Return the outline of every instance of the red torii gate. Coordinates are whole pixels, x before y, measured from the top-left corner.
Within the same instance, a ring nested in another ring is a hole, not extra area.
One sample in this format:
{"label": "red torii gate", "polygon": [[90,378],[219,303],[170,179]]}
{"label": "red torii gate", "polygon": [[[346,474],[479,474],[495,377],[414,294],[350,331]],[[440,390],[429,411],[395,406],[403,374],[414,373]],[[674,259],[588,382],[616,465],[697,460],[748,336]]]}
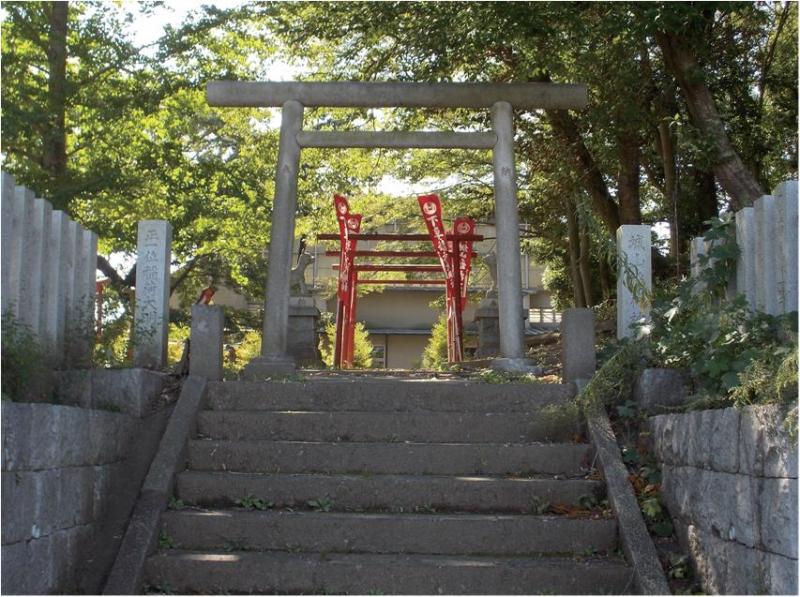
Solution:
{"label": "red torii gate", "polygon": [[[339,256],[337,299],[336,336],[334,351],[334,368],[351,368],[353,363],[357,300],[357,288],[359,284],[379,284],[444,285],[446,292],[448,347],[448,361],[459,362],[463,359],[463,327],[462,314],[467,302],[467,288],[471,265],[473,242],[483,240],[483,236],[474,234],[475,220],[463,217],[455,218],[453,232],[445,232],[440,201],[437,195],[418,196],[418,200],[429,234],[360,234],[362,214],[351,214],[346,198],[335,194],[334,201],[340,234],[319,234],[318,240],[340,240],[340,251],[326,251],[327,256]],[[357,251],[358,240],[386,240],[407,242],[431,240],[434,251]],[[395,279],[389,280],[359,279],[359,273],[371,271],[408,272],[444,272],[444,279]],[[355,264],[356,257],[392,258],[403,257],[427,257],[439,259],[439,265],[413,264]]]}

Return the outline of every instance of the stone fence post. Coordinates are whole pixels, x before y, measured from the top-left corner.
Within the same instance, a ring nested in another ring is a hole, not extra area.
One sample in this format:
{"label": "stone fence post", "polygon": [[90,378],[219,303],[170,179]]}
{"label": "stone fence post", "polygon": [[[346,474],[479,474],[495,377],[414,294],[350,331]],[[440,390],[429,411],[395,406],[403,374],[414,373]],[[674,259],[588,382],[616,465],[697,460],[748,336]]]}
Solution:
{"label": "stone fence post", "polygon": [[221,306],[201,305],[193,305],[191,312],[191,320],[189,369],[190,375],[202,377],[210,381],[220,381],[223,377],[223,345],[224,311]]}

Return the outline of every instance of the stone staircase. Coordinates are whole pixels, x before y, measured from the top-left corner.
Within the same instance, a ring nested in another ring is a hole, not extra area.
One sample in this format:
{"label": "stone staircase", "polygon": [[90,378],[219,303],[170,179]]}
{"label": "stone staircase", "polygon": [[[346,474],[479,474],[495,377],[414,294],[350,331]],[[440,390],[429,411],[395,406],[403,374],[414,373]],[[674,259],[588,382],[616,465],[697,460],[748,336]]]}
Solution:
{"label": "stone staircase", "polygon": [[175,494],[187,506],[165,512],[159,550],[146,561],[148,590],[190,593],[443,594],[623,593],[633,591],[632,570],[617,552],[617,524],[613,518],[576,518],[532,513],[543,503],[572,505],[605,495],[603,482],[586,478],[593,457],[590,444],[572,442],[572,430],[547,425],[537,411],[571,398],[571,386],[373,379],[321,380],[306,382],[223,382],[210,384],[205,410],[200,411],[196,437],[188,442],[188,467],[177,476]]}

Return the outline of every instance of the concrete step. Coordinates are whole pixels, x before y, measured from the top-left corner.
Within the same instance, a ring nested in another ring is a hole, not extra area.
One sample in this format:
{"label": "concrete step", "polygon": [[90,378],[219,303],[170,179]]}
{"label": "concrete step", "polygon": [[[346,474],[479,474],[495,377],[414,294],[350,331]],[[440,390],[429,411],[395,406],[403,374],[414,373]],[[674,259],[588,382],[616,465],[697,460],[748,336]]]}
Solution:
{"label": "concrete step", "polygon": [[209,408],[216,410],[265,410],[408,411],[471,412],[527,412],[551,404],[561,403],[573,397],[576,391],[573,384],[516,383],[504,384],[492,384],[449,380],[425,381],[409,379],[357,379],[314,380],[302,382],[280,381],[258,382],[214,382],[209,384]]}
{"label": "concrete step", "polygon": [[326,497],[332,502],[334,510],[412,511],[425,508],[443,511],[495,512],[530,513],[533,499],[554,503],[577,504],[581,496],[592,495],[598,498],[603,498],[604,484],[598,481],[581,479],[507,478],[477,476],[391,475],[370,475],[273,474],[186,471],[179,474],[177,480],[177,496],[188,503],[205,506],[228,506],[247,496],[254,496],[272,502],[277,507],[305,507],[308,501]]}
{"label": "concrete step", "polygon": [[290,554],[282,552],[264,552],[190,551],[168,550],[149,557],[146,567],[147,583],[152,587],[179,593],[258,593],[365,594],[369,593],[406,594],[619,594],[632,591],[631,569],[617,559],[603,558],[573,559],[551,558],[412,555],[346,554]]}
{"label": "concrete step", "polygon": [[431,474],[436,475],[467,475],[471,474],[528,476],[535,474],[566,475],[584,475],[591,463],[591,448],[590,444],[564,443],[509,444],[401,443],[266,441],[192,440],[189,444],[189,469],[195,470],[232,471],[238,472],[353,473]]}
{"label": "concrete step", "polygon": [[321,441],[381,441],[522,443],[537,441],[559,441],[570,440],[575,431],[574,426],[556,419],[543,417],[538,413],[502,413],[382,412],[360,411],[338,412],[318,411],[218,411],[207,410],[198,414],[198,434],[215,439],[245,439]]}
{"label": "concrete step", "polygon": [[571,519],[561,516],[450,514],[384,514],[248,511],[236,509],[210,511],[188,510],[166,512],[162,518],[164,531],[179,549],[282,550],[292,552],[337,552],[519,555],[539,553],[584,553],[590,551],[610,552],[616,548],[616,521],[612,519]]}

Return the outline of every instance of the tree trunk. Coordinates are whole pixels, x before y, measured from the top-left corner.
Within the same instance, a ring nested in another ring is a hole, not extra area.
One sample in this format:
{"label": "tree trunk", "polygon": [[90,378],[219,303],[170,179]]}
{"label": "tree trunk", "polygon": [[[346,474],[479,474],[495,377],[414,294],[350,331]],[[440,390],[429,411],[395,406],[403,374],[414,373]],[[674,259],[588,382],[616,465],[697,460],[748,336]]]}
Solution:
{"label": "tree trunk", "polygon": [[611,279],[610,268],[604,255],[599,261],[599,275],[602,295],[604,301],[611,299],[612,295],[612,287],[613,283]]}
{"label": "tree trunk", "polygon": [[592,199],[592,207],[608,230],[612,238],[616,238],[616,231],[620,224],[620,218],[617,205],[612,199],[602,174],[593,157],[583,141],[575,121],[567,111],[546,110],[546,114],[555,132],[563,138],[570,150],[572,159],[580,176],[582,184]]}
{"label": "tree trunk", "polygon": [[574,202],[567,202],[567,210],[568,246],[570,274],[573,292],[573,303],[576,308],[581,308],[587,306],[583,291],[583,285],[579,269],[580,253],[579,227]]}
{"label": "tree trunk", "polygon": [[664,174],[664,191],[665,201],[669,215],[670,235],[670,257],[675,261],[677,269],[676,275],[680,278],[680,245],[678,215],[678,177],[675,153],[676,139],[666,120],[661,120],[658,125],[659,143],[659,151],[662,162]]}
{"label": "tree trunk", "polygon": [[695,203],[697,210],[697,224],[700,229],[704,228],[703,222],[719,216],[714,173],[697,168],[692,171],[695,190]]}
{"label": "tree trunk", "polygon": [[715,147],[715,154],[713,158],[713,172],[722,187],[731,197],[733,210],[737,210],[752,204],[754,200],[765,193],[751,172],[747,169],[731,143],[710,91],[704,81],[701,70],[694,57],[687,48],[684,40],[674,33],[656,33],[656,39],[661,50],[667,68],[676,79],[686,100],[690,115],[695,126],[711,139]]}
{"label": "tree trunk", "polygon": [[618,136],[619,171],[618,180],[618,199],[620,224],[632,224],[637,225],[641,224],[640,189],[640,142],[638,134],[633,131],[622,131]]}
{"label": "tree trunk", "polygon": [[590,307],[594,304],[592,291],[590,263],[590,241],[587,226],[583,223],[579,217],[579,269],[584,301],[586,307]]}
{"label": "tree trunk", "polygon": [[43,166],[50,176],[50,193],[55,207],[64,208],[65,204],[63,196],[59,193],[66,174],[67,164],[66,141],[66,72],[67,56],[68,2],[49,2],[48,62],[49,66],[48,87],[48,130],[44,137]]}

